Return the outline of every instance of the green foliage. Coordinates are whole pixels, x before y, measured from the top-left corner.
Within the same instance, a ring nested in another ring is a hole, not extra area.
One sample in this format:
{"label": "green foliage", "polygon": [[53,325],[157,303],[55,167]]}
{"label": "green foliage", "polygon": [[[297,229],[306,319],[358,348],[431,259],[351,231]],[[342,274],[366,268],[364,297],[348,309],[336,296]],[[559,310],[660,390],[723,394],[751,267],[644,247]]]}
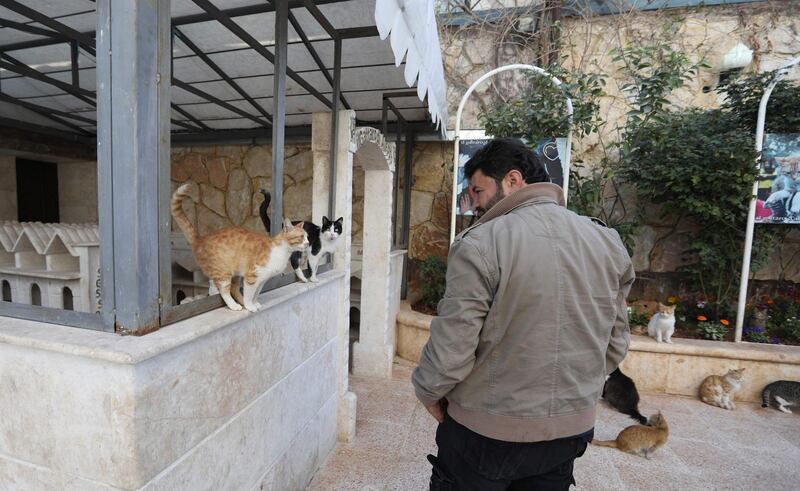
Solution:
{"label": "green foliage", "polygon": [[726,326],[720,323],[712,322],[699,322],[697,325],[697,331],[701,334],[707,339],[714,340],[723,340],[728,330]]}
{"label": "green foliage", "polygon": [[[716,87],[716,91],[725,97],[722,108],[737,118],[739,126],[750,133],[755,134],[759,105],[765,89],[777,72],[772,71],[736,78],[726,79]],[[770,97],[767,107],[767,116],[765,122],[766,133],[795,133],[800,132],[800,86],[795,82],[784,80],[777,84]]]}
{"label": "green foliage", "polygon": [[[670,91],[680,87],[696,73],[701,64],[691,64],[684,55],[675,53],[667,46],[645,47],[622,49],[615,58],[626,63],[625,71],[632,80],[623,88],[632,94],[633,101],[620,150],[619,172],[626,181],[634,183],[640,201],[659,205],[663,217],[668,217],[674,225],[671,234],[686,220],[696,228],[686,237],[690,247],[684,251],[686,263],[683,269],[693,277],[698,291],[711,301],[713,314],[718,317],[733,304],[741,263],[742,245],[752,187],[755,177],[753,169],[756,158],[751,124],[744,124],[757,108],[761,93],[757,87],[765,77],[757,76],[724,85],[720,91],[733,90],[725,106],[719,110],[669,109]],[[758,229],[754,241],[752,269],[756,270],[765,263],[774,247],[785,236],[786,230],[777,228]],[[798,113],[798,98],[792,103]]]}
{"label": "green foliage", "polygon": [[483,113],[479,117],[488,134],[500,137],[519,137],[534,145],[545,138],[566,136],[569,128],[566,105],[566,96],[571,97],[573,105],[573,129],[575,137],[581,137],[597,131],[602,124],[599,114],[599,100],[604,94],[605,79],[601,75],[578,72],[569,72],[556,65],[546,69],[562,81],[561,85],[555,86],[549,78],[536,74],[530,76],[522,97],[502,103],[489,112]]}
{"label": "green foliage", "polygon": [[634,307],[628,307],[628,314],[629,324],[635,326],[644,326],[648,325],[650,318],[649,314],[647,312],[643,312],[638,309]]}
{"label": "green foliage", "polygon": [[422,285],[422,297],[419,303],[431,309],[436,309],[438,303],[444,296],[446,285],[446,278],[447,264],[444,258],[437,256],[429,256],[419,264],[419,275]]}
{"label": "green foliage", "polygon": [[657,44],[653,45],[630,45],[621,49],[612,49],[611,54],[614,61],[623,64],[622,71],[628,80],[620,87],[632,100],[631,108],[627,114],[628,118],[627,125],[630,130],[650,121],[665,122],[669,119],[668,109],[670,105],[668,97],[673,91],[682,87],[696,75],[700,67],[707,66],[701,63],[692,63],[688,56],[682,52],[673,50],[668,44]]}

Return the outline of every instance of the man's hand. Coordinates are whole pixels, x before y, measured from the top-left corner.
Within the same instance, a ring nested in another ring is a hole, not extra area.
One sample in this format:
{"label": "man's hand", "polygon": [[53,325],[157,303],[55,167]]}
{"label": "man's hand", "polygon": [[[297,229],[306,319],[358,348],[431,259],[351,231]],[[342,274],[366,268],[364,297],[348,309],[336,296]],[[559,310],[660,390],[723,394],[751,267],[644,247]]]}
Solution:
{"label": "man's hand", "polygon": [[445,416],[446,414],[447,400],[443,398],[433,405],[425,406],[429,413],[440,423],[444,422]]}

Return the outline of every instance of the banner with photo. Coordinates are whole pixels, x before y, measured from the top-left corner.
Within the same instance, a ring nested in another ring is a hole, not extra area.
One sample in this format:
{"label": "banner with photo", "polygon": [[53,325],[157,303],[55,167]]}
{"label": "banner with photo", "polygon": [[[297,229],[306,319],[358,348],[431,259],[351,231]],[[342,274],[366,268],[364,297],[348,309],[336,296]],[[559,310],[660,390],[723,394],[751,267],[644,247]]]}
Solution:
{"label": "banner with photo", "polygon": [[[543,162],[550,178],[550,182],[563,187],[564,173],[562,161],[566,151],[566,138],[551,138],[541,140],[533,150],[541,162]],[[469,199],[467,187],[469,183],[465,176],[464,167],[467,162],[475,153],[493,138],[485,138],[465,139],[459,141],[458,178],[456,194],[456,214],[463,216],[472,216],[473,212],[469,209],[461,210],[462,203]]]}
{"label": "banner with photo", "polygon": [[767,134],[764,139],[756,205],[756,223],[777,224],[800,224],[800,133],[797,134]]}

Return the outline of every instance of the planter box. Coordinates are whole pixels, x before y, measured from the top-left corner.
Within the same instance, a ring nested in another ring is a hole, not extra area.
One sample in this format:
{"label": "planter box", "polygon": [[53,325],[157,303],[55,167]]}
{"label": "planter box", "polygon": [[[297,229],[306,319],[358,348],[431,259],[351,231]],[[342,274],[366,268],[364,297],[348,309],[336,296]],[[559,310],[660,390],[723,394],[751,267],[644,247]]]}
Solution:
{"label": "planter box", "polygon": [[[736,400],[760,403],[762,389],[766,384],[778,380],[800,380],[800,347],[762,344],[744,342],[740,343],[673,338],[674,344],[658,343],[649,337],[632,335],[630,350],[622,365],[622,370],[635,381],[639,390],[643,392],[672,394],[697,397],[699,386],[705,377],[712,374],[723,374],[730,368],[746,367],[745,382],[741,390],[737,393]],[[431,316],[413,311],[407,303],[403,303],[397,318],[397,355],[407,360],[417,362],[421,352],[429,336]]]}

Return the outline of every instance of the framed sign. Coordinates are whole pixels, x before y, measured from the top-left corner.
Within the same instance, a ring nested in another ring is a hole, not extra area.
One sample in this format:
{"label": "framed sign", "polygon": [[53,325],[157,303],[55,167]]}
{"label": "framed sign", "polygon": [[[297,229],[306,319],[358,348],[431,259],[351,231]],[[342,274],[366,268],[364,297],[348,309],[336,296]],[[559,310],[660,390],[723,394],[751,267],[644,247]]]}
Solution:
{"label": "framed sign", "polygon": [[[546,138],[541,141],[532,149],[541,163],[543,163],[552,183],[563,187],[564,181],[564,168],[563,164],[567,138]],[[472,216],[473,212],[469,209],[461,210],[462,201],[468,193],[469,182],[465,175],[465,165],[479,149],[486,145],[493,138],[487,137],[481,138],[459,140],[459,147],[456,194],[456,214],[462,216]]]}
{"label": "framed sign", "polygon": [[765,134],[758,184],[755,222],[769,224],[800,224],[800,134]]}

